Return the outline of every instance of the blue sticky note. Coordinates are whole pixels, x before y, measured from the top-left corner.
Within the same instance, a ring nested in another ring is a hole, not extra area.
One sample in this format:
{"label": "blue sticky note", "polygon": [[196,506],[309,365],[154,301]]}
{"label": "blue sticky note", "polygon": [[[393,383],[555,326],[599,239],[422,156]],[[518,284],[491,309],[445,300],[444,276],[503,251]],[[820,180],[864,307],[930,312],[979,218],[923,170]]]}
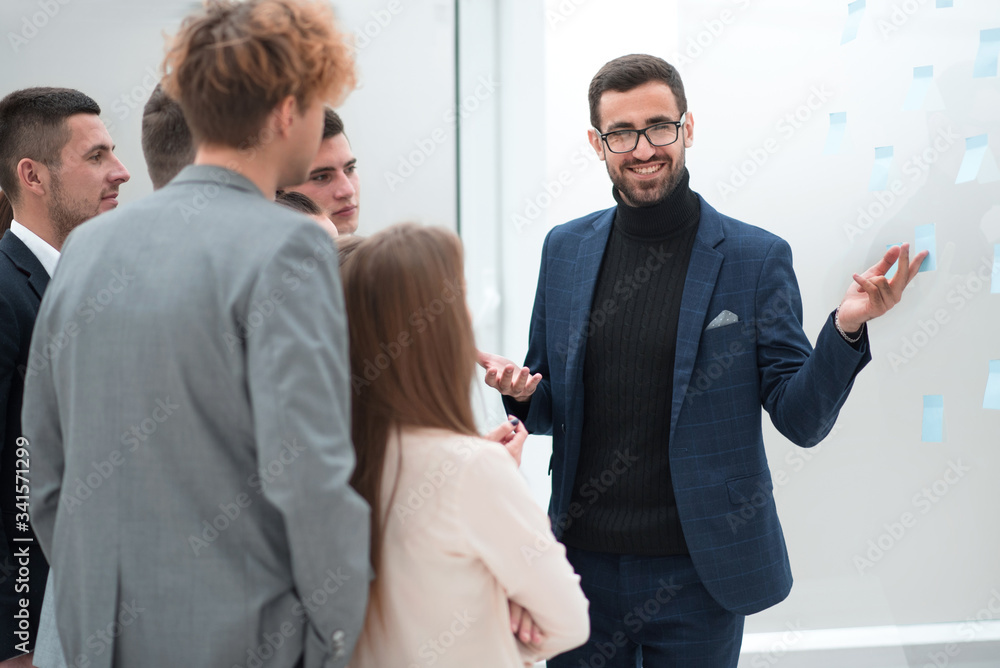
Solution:
{"label": "blue sticky note", "polygon": [[983,405],[983,409],[993,409],[1000,410],[1000,360],[991,360],[989,363],[989,372]]}
{"label": "blue sticky note", "polygon": [[889,172],[893,156],[893,146],[886,147],[877,147],[875,150],[875,161],[869,184],[869,191],[878,191],[887,189],[889,176]]}
{"label": "blue sticky note", "polygon": [[936,0],[936,8],[953,8],[953,0]]}
{"label": "blue sticky note", "polygon": [[914,68],[913,75],[913,81],[903,105],[902,110],[906,111],[911,110],[917,110],[922,107],[928,91],[933,80],[933,66],[922,66]]}
{"label": "blue sticky note", "polygon": [[975,180],[979,172],[988,147],[988,135],[984,134],[966,138],[966,152],[955,182],[957,184],[968,182]]}
{"label": "blue sticky note", "polygon": [[989,138],[987,134],[966,138],[966,152],[956,180],[956,184],[969,182],[975,180],[981,183],[988,183],[1000,181],[1000,170],[989,146]]}
{"label": "blue sticky note", "polygon": [[857,0],[848,4],[848,18],[843,30],[841,44],[844,44],[855,39],[859,29],[866,5],[865,0]]}
{"label": "blue sticky note", "polygon": [[1000,181],[1000,168],[997,163],[989,144],[988,135],[982,135],[981,143],[986,144],[982,150],[982,158],[979,166],[977,182],[982,183],[988,183]]}
{"label": "blue sticky note", "polygon": [[[890,268],[886,273],[885,276],[888,279],[892,279],[896,272],[898,265],[898,259]],[[894,246],[901,246],[901,243],[894,244],[888,244],[886,247],[886,251]]]}
{"label": "blue sticky note", "polygon": [[943,395],[924,395],[923,403],[922,442],[943,442]]}
{"label": "blue sticky note", "polygon": [[839,154],[846,128],[847,112],[830,113],[830,126],[826,143],[823,153],[826,155]]}
{"label": "blue sticky note", "polygon": [[919,272],[931,271],[936,269],[936,237],[934,224],[929,224],[916,227],[915,243],[913,249],[913,256],[924,250],[928,250],[929,254],[923,261],[918,271]]}
{"label": "blue sticky note", "polygon": [[980,35],[980,44],[974,66],[973,77],[978,78],[997,76],[998,69],[997,62],[1000,55],[1000,27],[995,29],[981,30]]}
{"label": "blue sticky note", "polygon": [[996,244],[994,251],[994,259],[992,273],[991,294],[1000,294],[1000,244]]}

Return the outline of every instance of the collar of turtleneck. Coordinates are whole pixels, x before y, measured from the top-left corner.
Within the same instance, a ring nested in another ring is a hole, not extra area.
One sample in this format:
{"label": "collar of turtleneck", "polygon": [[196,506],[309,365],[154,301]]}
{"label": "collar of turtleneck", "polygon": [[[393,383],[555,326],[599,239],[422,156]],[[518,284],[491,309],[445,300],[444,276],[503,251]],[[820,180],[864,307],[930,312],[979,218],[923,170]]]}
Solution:
{"label": "collar of turtleneck", "polygon": [[649,206],[635,207],[624,202],[617,188],[613,188],[613,195],[618,205],[614,223],[619,230],[629,236],[645,239],[662,239],[681,231],[691,225],[696,225],[700,217],[700,202],[698,196],[689,188],[689,173],[686,167],[676,187],[663,201]]}

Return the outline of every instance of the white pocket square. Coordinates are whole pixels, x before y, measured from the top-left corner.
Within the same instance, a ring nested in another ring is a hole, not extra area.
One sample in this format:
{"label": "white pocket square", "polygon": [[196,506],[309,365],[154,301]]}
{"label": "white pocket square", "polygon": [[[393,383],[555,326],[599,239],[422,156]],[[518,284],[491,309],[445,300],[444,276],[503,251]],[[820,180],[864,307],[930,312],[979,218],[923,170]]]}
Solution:
{"label": "white pocket square", "polygon": [[727,310],[723,310],[708,324],[705,330],[706,331],[733,324],[738,323],[739,319],[737,315]]}

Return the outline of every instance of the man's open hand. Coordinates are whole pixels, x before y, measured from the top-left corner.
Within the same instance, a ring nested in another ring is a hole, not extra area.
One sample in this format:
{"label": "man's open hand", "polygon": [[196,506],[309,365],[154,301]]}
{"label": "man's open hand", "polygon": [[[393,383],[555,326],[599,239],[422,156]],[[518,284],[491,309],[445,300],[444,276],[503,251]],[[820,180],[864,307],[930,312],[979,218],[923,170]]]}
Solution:
{"label": "man's open hand", "polygon": [[478,351],[478,362],[486,371],[485,381],[489,386],[514,399],[521,402],[526,401],[530,398],[542,378],[541,374],[532,374],[528,368],[517,365],[510,360],[501,356]]}
{"label": "man's open hand", "polygon": [[[850,286],[839,308],[838,319],[842,329],[849,333],[857,332],[865,322],[881,316],[899,302],[906,287],[916,275],[922,262],[929,253],[925,250],[918,254],[913,260],[909,260],[909,244],[905,243],[900,246],[890,247],[881,260],[862,274],[854,274],[853,278],[855,283]],[[898,259],[897,273],[889,280],[884,276]]]}

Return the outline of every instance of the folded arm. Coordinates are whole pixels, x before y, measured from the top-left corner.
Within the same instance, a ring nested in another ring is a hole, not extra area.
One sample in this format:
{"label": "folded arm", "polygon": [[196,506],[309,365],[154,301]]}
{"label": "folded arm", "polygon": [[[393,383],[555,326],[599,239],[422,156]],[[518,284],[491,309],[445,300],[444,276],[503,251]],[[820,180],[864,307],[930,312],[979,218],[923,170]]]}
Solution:
{"label": "folded arm", "polygon": [[552,534],[547,516],[532,498],[529,489],[506,453],[498,449],[483,449],[476,453],[460,483],[463,519],[470,545],[506,592],[510,601],[524,610],[541,631],[538,644],[518,644],[523,660],[532,662],[553,656],[583,644],[589,636],[588,603],[579,585],[579,578],[566,558],[564,548]]}

